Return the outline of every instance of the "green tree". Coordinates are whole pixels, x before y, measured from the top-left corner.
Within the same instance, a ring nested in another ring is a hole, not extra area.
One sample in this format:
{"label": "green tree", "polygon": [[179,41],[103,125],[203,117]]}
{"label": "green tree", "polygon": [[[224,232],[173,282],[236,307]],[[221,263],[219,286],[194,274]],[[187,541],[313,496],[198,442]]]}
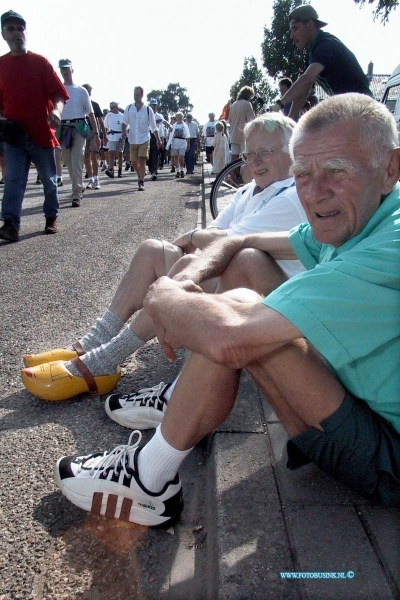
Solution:
{"label": "green tree", "polygon": [[390,12],[399,6],[399,0],[354,0],[354,2],[362,7],[367,1],[369,5],[370,4],[374,4],[376,1],[377,5],[374,8],[374,19],[380,18],[383,23],[387,22],[389,18]]}
{"label": "green tree", "polygon": [[302,4],[309,3],[301,0],[275,0],[273,6],[273,16],[270,30],[264,26],[264,39],[261,46],[262,50],[263,65],[267,71],[268,75],[274,79],[279,79],[283,77],[289,77],[294,80],[304,71],[304,55],[298,49],[290,38],[289,32],[288,15],[298,6]]}
{"label": "green tree", "polygon": [[[269,83],[258,66],[256,60],[253,56],[244,58],[243,72],[240,77],[232,86],[230,90],[230,98],[231,102],[235,101],[239,90],[244,86],[249,86],[253,88],[256,94],[260,95],[269,104],[277,95],[277,91],[272,89]],[[262,112],[261,105],[254,101],[254,109],[256,113]]]}
{"label": "green tree", "polygon": [[185,113],[190,112],[193,108],[193,107],[187,94],[187,89],[183,87],[178,83],[169,83],[166,90],[151,90],[147,95],[148,102],[153,97],[158,100],[158,106],[157,110],[163,114],[165,118],[168,118],[179,111]]}

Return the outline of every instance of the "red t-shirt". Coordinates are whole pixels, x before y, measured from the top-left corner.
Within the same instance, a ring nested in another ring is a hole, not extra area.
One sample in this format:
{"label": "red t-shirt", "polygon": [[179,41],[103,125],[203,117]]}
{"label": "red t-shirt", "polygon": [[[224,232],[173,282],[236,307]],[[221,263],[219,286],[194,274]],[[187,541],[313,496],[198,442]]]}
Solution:
{"label": "red t-shirt", "polygon": [[28,51],[25,55],[13,56],[9,53],[0,57],[0,108],[3,112],[3,116],[17,122],[34,143],[42,147],[56,147],[60,143],[56,140],[54,129],[50,128],[47,118],[53,107],[53,101],[57,98],[64,99],[64,103],[69,97],[67,91],[48,60],[42,56]]}

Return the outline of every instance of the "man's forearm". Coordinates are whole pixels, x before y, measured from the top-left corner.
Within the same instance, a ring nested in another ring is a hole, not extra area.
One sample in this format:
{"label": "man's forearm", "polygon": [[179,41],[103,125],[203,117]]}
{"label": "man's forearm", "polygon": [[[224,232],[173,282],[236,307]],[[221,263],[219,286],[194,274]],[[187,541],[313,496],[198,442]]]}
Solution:
{"label": "man's forearm", "polygon": [[205,249],[209,245],[217,240],[227,237],[226,231],[222,230],[218,228],[212,228],[208,229],[198,229],[193,233],[192,238],[192,242],[195,247],[201,250]]}
{"label": "man's forearm", "polygon": [[60,114],[62,111],[64,106],[64,102],[63,98],[59,97],[58,97],[53,100],[53,109],[58,111]]}
{"label": "man's forearm", "polygon": [[259,233],[245,236],[243,247],[246,248],[254,248],[266,252],[275,260],[293,260],[297,259],[297,256],[293,250],[289,240],[289,234],[288,230],[283,232]]}
{"label": "man's forearm", "polygon": [[89,119],[93,130],[96,134],[100,133],[98,131],[98,125],[96,119],[94,115],[94,113],[90,113],[89,115]]}
{"label": "man's forearm", "polygon": [[221,275],[226,269],[230,262],[237,252],[243,248],[245,238],[242,236],[232,236],[228,237],[224,236],[223,239],[218,239],[209,245],[199,256],[193,264],[190,264],[174,277],[181,281],[189,279],[198,284],[208,279]]}
{"label": "man's forearm", "polygon": [[101,117],[98,118],[98,123],[100,127],[104,137],[106,137],[107,134],[106,129],[104,125],[104,119]]}
{"label": "man's forearm", "polygon": [[239,368],[266,355],[292,340],[301,337],[301,333],[283,316],[259,302],[238,302],[224,296],[194,293],[180,289],[178,284],[166,278],[162,278],[150,287],[144,302],[144,309],[153,320],[161,343],[165,342],[173,348],[184,348],[203,355],[215,362],[234,368]]}
{"label": "man's forearm", "polygon": [[[296,102],[298,98],[307,98],[309,90],[312,84],[304,74],[298,78],[280,100],[284,106],[293,102]],[[302,105],[304,105],[304,101]]]}

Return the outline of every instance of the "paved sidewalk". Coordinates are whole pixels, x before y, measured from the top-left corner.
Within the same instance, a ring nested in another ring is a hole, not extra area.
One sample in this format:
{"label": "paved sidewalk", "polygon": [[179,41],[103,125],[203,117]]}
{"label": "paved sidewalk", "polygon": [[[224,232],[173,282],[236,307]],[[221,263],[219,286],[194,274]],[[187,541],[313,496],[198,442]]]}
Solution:
{"label": "paved sidewalk", "polygon": [[[354,598],[369,600],[400,598],[400,512],[394,509],[385,510],[369,503],[323,473],[312,464],[293,472],[286,470],[286,433],[268,404],[247,376],[242,378],[239,396],[233,412],[214,435],[211,443],[208,517],[209,521],[208,554],[209,565],[218,565],[209,581],[210,587],[209,598],[219,600],[270,599],[345,600]],[[209,223],[209,194],[212,180],[210,165],[204,164],[204,191],[206,219]]]}

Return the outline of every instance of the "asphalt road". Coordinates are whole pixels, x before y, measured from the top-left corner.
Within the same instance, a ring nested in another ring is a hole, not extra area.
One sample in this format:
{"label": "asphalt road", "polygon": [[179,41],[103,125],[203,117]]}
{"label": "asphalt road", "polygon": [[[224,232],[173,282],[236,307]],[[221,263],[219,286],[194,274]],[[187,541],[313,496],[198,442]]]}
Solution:
{"label": "asphalt road", "polygon": [[[123,172],[123,179],[101,179],[102,187],[97,191],[86,191],[80,208],[71,208],[69,180],[60,191],[59,234],[43,235],[42,187],[35,185],[36,173],[32,169],[23,207],[20,241],[16,244],[0,242],[1,297],[0,412],[1,441],[0,498],[0,600],[11,599],[133,598],[152,599],[167,597],[172,563],[181,545],[187,543],[185,521],[180,529],[179,541],[167,533],[128,524],[119,524],[85,514],[65,500],[56,489],[51,472],[58,456],[110,448],[127,441],[129,432],[108,419],[103,408],[104,398],[86,395],[63,403],[46,403],[28,393],[22,385],[19,372],[23,353],[65,346],[82,335],[107,306],[139,243],[150,236],[172,240],[196,225],[200,188],[200,170],[197,175],[177,181],[168,169],[161,172],[157,182],[146,182],[146,192],[138,192],[136,175]],[[173,367],[169,365],[156,343],[150,342],[123,366],[123,373],[118,390],[137,389],[172,379],[183,361],[182,353]],[[200,446],[187,463],[186,486],[203,486],[203,482],[193,474],[205,459],[205,449]],[[195,529],[202,514],[194,495],[185,512],[188,533],[196,529],[197,540],[201,539],[201,526]]]}

